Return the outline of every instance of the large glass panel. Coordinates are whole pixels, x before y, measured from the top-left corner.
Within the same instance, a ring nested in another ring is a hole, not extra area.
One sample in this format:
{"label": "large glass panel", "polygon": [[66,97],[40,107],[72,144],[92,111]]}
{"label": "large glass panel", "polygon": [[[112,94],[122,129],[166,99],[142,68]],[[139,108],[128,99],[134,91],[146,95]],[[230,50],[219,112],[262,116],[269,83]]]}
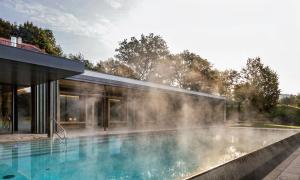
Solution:
{"label": "large glass panel", "polygon": [[86,118],[85,116],[86,122],[86,126],[89,127],[93,127],[102,126],[102,110],[101,97],[99,96],[86,96],[85,101],[85,110]]}
{"label": "large glass panel", "polygon": [[0,85],[0,134],[3,133],[11,133],[12,131],[12,88],[9,86],[4,85]]}
{"label": "large glass panel", "polygon": [[32,112],[32,105],[31,88],[29,87],[19,87],[17,90],[17,98],[18,122],[18,130],[17,128],[18,133],[31,133]]}
{"label": "large glass panel", "polygon": [[121,100],[117,99],[109,99],[109,121],[113,122],[116,121],[114,122],[122,121],[122,109]]}
{"label": "large glass panel", "polygon": [[64,94],[60,95],[60,121],[65,122],[79,122],[80,120],[80,113],[81,109],[80,102],[80,96],[74,95],[67,95]]}

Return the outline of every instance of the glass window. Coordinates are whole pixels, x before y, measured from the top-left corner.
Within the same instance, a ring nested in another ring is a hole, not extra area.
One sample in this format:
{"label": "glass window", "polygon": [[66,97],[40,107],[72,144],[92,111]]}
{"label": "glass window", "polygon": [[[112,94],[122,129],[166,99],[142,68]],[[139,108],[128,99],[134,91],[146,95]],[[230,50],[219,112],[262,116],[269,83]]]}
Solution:
{"label": "glass window", "polygon": [[29,87],[19,87],[17,90],[17,95],[18,119],[18,130],[16,130],[20,133],[30,133],[31,131],[32,123],[31,125],[32,117],[32,105],[31,88]]}
{"label": "glass window", "polygon": [[12,130],[12,90],[10,86],[8,86],[0,85],[0,134],[3,133],[10,133]]}
{"label": "glass window", "polygon": [[80,121],[80,97],[75,95],[62,95],[64,94],[60,95],[60,119],[61,121],[70,122],[76,122]]}
{"label": "glass window", "polygon": [[108,120],[113,121],[122,121],[122,109],[121,100],[115,99],[110,99],[109,102],[109,111],[110,119]]}

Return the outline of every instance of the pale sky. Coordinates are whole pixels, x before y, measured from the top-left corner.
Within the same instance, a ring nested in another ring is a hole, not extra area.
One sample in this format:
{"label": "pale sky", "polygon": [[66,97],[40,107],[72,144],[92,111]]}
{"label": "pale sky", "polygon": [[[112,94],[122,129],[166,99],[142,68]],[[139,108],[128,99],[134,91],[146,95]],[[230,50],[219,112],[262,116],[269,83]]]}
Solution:
{"label": "pale sky", "polygon": [[248,57],[261,57],[263,62],[278,73],[282,93],[300,93],[300,80],[299,76],[300,64],[300,0],[294,0],[84,0],[6,0],[0,0],[0,17],[18,24],[28,20],[39,26],[53,30],[58,43],[66,53],[76,53],[81,52],[86,58],[96,62],[114,56],[114,50],[123,39],[153,32],[157,35],[161,35],[166,41],[172,53],[179,53],[186,49],[196,53],[212,62],[217,69],[239,69],[244,66]]}

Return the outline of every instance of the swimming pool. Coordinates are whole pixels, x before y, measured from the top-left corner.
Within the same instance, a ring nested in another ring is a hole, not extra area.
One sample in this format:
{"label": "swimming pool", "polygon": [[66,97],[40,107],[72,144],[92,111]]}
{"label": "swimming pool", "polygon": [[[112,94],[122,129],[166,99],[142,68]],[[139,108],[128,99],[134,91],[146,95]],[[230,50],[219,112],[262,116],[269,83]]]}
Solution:
{"label": "swimming pool", "polygon": [[141,133],[122,135],[98,136],[76,138],[68,139],[67,147],[63,144],[49,140],[44,140],[25,142],[0,144],[0,178],[23,179],[109,179],[180,179],[188,176],[196,172],[204,171],[208,169],[236,158],[285,138],[295,133],[294,131],[274,130],[263,130],[244,128],[211,128],[209,129],[199,129],[176,131],[170,131],[150,133]]}

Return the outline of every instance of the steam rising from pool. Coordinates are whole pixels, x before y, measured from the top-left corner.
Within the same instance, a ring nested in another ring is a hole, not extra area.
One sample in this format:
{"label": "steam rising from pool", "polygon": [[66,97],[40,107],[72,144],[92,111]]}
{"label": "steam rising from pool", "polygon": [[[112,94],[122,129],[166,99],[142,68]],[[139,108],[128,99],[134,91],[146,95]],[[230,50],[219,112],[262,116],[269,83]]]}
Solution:
{"label": "steam rising from pool", "polygon": [[[165,179],[183,178],[195,172],[201,172],[239,157],[289,136],[295,133],[293,131],[279,130],[270,130],[264,131],[248,128],[227,128],[225,122],[225,101],[220,99],[176,93],[165,92],[153,89],[154,90],[145,89],[141,90],[135,89],[129,89],[118,87],[111,87],[107,89],[105,96],[90,89],[89,90],[77,89],[78,91],[83,92],[93,91],[94,93],[85,100],[85,106],[80,105],[79,109],[84,108],[86,111],[95,108],[95,102],[102,98],[103,103],[103,107],[108,106],[107,100],[111,99],[120,99],[122,121],[113,123],[108,119],[108,129],[105,133],[115,132],[123,134],[122,136],[105,137],[108,139],[107,143],[93,143],[94,138],[97,142],[99,137],[89,137],[92,142],[78,141],[83,144],[78,151],[85,156],[78,159],[84,164],[79,166],[83,168],[85,165],[100,172],[99,177],[115,179],[121,178],[128,179],[155,179],[161,177]],[[87,135],[97,134],[97,131],[101,131],[98,127],[98,123],[92,113],[85,116],[87,122],[85,130],[79,128],[79,131],[85,131]],[[130,132],[148,132],[136,134],[131,138],[124,138],[124,134],[128,134],[131,137]],[[101,124],[107,126],[104,122],[109,115],[104,113]],[[77,140],[69,138],[70,144],[72,150],[72,142]],[[95,160],[90,164],[88,163],[87,159]],[[78,175],[78,177],[86,178],[83,171],[83,176]],[[67,157],[66,162],[70,162]]]}
{"label": "steam rising from pool", "polygon": [[68,144],[66,152],[63,144],[56,143],[52,144],[51,141],[35,141],[22,143],[22,146],[15,146],[12,144],[0,145],[0,177],[8,174],[12,174],[21,179],[23,175],[30,179],[42,179],[49,176],[53,179],[177,179],[184,178],[192,174],[201,172],[224,163],[292,135],[294,132],[283,130],[265,130],[237,128],[211,127],[209,128],[197,128],[175,131],[152,132],[124,135],[102,136],[93,136],[68,139]]}

